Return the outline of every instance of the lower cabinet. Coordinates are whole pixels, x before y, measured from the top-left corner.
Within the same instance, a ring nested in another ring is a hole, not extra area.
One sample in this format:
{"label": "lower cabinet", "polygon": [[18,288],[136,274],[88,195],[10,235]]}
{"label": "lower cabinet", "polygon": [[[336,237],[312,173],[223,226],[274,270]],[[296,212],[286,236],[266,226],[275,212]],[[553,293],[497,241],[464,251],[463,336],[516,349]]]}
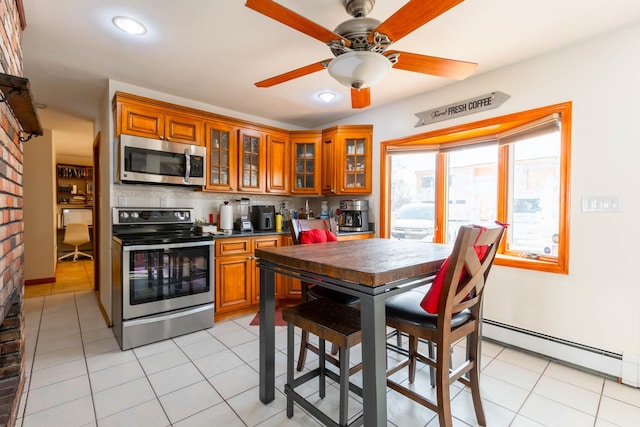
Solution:
{"label": "lower cabinet", "polygon": [[[254,253],[256,248],[280,247],[281,235],[271,235],[269,236],[232,238],[218,239],[216,243],[215,274],[216,314],[240,314],[244,312],[255,311],[259,302],[260,274]],[[281,275],[276,275],[276,298],[280,298],[281,290]]]}
{"label": "lower cabinet", "polygon": [[[288,276],[281,275],[282,291],[282,299],[300,299],[302,295],[302,290],[301,281]],[[283,242],[283,246],[293,245],[293,241],[292,236],[288,235],[282,237]]]}
{"label": "lower cabinet", "polygon": [[[291,235],[282,235],[271,235],[217,239],[215,243],[216,247],[215,270],[215,295],[216,318],[223,318],[257,311],[260,297],[260,271],[254,249],[293,245]],[[276,274],[276,300],[295,300],[301,298],[301,281],[287,276]],[[365,234],[342,235],[338,236],[338,241],[369,238],[373,237],[373,233]]]}

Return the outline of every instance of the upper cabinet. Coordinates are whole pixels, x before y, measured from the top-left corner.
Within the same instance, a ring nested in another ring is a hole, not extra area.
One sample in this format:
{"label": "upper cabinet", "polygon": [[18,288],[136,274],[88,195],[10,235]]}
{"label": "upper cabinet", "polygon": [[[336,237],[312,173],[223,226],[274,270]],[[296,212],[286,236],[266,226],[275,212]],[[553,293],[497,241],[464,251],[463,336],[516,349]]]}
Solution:
{"label": "upper cabinet", "polygon": [[207,149],[209,170],[207,180],[206,189],[210,190],[228,192],[238,191],[237,168],[238,147],[237,140],[237,128],[229,124],[222,122],[207,122],[205,125],[205,140]]}
{"label": "upper cabinet", "polygon": [[196,115],[163,106],[154,107],[127,95],[117,94],[114,100],[116,104],[117,134],[121,133],[176,142],[200,145],[204,145],[204,120]]}
{"label": "upper cabinet", "polygon": [[247,129],[241,129],[238,131],[239,147],[239,165],[238,172],[239,181],[238,190],[244,192],[251,192],[260,193],[265,192],[266,186],[266,142],[265,134],[258,131]]}
{"label": "upper cabinet", "polygon": [[322,193],[327,195],[364,194],[370,194],[372,190],[372,135],[373,129],[371,125],[341,125],[324,130],[322,134]]}
{"label": "upper cabinet", "polygon": [[289,195],[290,154],[289,145],[289,136],[284,133],[278,133],[272,132],[267,134],[267,139],[266,144],[267,149],[266,186],[266,193]]}
{"label": "upper cabinet", "polygon": [[363,195],[372,193],[372,125],[341,125],[323,130],[290,131],[246,121],[116,91],[113,101],[114,116],[116,123],[116,136],[122,133],[145,137],[207,146],[207,179],[204,191],[302,196],[313,195]]}
{"label": "upper cabinet", "polygon": [[291,194],[296,195],[313,195],[320,194],[321,186],[320,178],[321,164],[321,151],[322,131],[291,131],[290,138],[292,158],[291,165]]}

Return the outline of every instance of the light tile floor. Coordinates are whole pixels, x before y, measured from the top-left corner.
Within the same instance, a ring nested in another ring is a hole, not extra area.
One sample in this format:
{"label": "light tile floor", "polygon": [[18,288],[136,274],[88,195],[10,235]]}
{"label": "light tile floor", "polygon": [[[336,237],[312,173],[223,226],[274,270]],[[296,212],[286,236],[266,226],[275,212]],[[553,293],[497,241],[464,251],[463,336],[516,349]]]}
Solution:
{"label": "light tile floor", "polygon": [[[284,394],[277,392],[275,402],[263,406],[258,400],[258,326],[249,326],[252,316],[217,323],[213,328],[127,351],[120,350],[110,329],[105,326],[94,291],[84,291],[28,298],[25,302],[27,377],[17,426],[127,426],[180,427],[203,426],[319,426],[317,422],[296,406],[294,419],[286,419]],[[640,391],[604,378],[489,342],[484,342],[481,384],[488,427],[513,426],[603,427],[640,425]],[[388,396],[388,420],[390,426],[438,426],[438,420],[434,413],[390,390]],[[452,404],[455,427],[476,426],[470,393],[455,384],[452,388]],[[302,385],[305,393],[324,410],[337,416],[337,388],[332,383],[324,400],[315,397],[316,381]],[[276,386],[281,391],[285,380],[285,327],[278,327],[276,338]],[[413,387],[432,395],[427,369],[421,369]],[[361,408],[358,398],[350,399],[350,415],[355,416]],[[357,348],[352,354],[354,364],[359,360]],[[458,347],[454,353],[454,362],[462,351]]]}

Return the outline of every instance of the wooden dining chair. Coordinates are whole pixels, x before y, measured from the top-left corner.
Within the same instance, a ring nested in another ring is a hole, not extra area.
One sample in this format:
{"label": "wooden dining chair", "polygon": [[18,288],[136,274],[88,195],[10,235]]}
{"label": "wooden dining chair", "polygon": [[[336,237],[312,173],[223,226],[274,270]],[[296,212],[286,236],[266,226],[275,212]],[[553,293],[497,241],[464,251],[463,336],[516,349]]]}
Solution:
{"label": "wooden dining chair", "polygon": [[[328,219],[293,219],[289,221],[289,227],[294,244],[316,243],[322,241],[322,235],[327,236],[326,232],[331,232],[334,236],[337,231],[337,225],[334,218]],[[357,306],[360,302],[358,297],[353,296],[326,288],[319,286],[314,286],[306,282],[302,282],[302,301],[305,302],[322,298],[326,298],[338,303],[353,307]],[[303,329],[301,339],[300,350],[296,369],[301,372],[306,362],[307,349],[319,355],[319,348],[309,341],[309,332]],[[327,361],[336,366],[340,365],[338,360],[327,355]],[[333,345],[331,351],[333,355],[337,354],[337,346]]]}
{"label": "wooden dining chair", "polygon": [[[426,295],[415,291],[406,292],[389,298],[386,302],[387,325],[409,335],[408,358],[387,370],[387,383],[389,387],[438,413],[440,427],[451,427],[450,385],[457,380],[470,388],[478,424],[485,427],[486,423],[481,401],[479,381],[480,331],[482,319],[482,301],[487,278],[506,225],[486,227],[461,226],[452,253],[442,266]],[[417,360],[435,368],[436,402],[390,379],[391,375],[408,366],[409,384],[415,381]],[[450,356],[450,347],[462,338],[467,338],[466,360],[459,366],[453,367]],[[419,338],[435,344],[436,348],[435,354],[424,355],[418,351]]]}

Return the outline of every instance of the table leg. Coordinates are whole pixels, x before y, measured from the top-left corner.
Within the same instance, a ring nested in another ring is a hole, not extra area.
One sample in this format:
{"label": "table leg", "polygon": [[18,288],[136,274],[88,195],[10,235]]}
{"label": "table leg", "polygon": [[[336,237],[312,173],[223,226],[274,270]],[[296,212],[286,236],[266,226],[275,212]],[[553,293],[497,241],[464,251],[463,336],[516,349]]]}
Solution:
{"label": "table leg", "polygon": [[266,404],[274,400],[275,384],[275,279],[275,273],[264,269],[260,269],[260,299],[259,306],[260,314],[259,337],[259,397],[262,402]]}
{"label": "table leg", "polygon": [[386,324],[385,305],[383,296],[361,296],[360,311],[361,311],[363,378],[363,397],[364,425],[368,427],[387,426],[386,377]]}

